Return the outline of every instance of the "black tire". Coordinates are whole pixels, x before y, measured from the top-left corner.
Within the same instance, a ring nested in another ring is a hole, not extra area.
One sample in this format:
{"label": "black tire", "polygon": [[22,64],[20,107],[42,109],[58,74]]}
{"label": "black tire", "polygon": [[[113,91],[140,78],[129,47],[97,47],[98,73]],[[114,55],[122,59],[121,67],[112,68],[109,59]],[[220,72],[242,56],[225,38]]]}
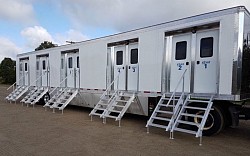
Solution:
{"label": "black tire", "polygon": [[50,100],[50,96],[49,93],[47,93],[40,99],[39,103],[43,105],[46,104],[47,101]]}
{"label": "black tire", "polygon": [[[224,129],[225,125],[225,119],[223,113],[223,109],[222,111],[221,107],[214,105],[213,108],[213,110],[211,110],[209,115],[210,116],[212,116],[214,120],[213,122],[213,126],[209,129],[205,130],[203,130],[203,135],[208,136],[214,135],[219,133]],[[208,121],[209,123],[210,117],[208,117],[206,124]]]}
{"label": "black tire", "polygon": [[[219,133],[224,129],[225,125],[225,117],[223,111],[223,109],[217,105],[212,106],[213,110],[211,110],[208,117],[203,130],[203,135],[205,136],[209,136],[214,135]],[[193,109],[192,112],[187,111],[189,112],[187,113],[197,114],[201,114],[205,112],[197,111],[195,113]],[[188,118],[189,121],[194,122],[200,122],[196,120],[198,119],[197,118]],[[195,105],[197,106],[197,102]]]}

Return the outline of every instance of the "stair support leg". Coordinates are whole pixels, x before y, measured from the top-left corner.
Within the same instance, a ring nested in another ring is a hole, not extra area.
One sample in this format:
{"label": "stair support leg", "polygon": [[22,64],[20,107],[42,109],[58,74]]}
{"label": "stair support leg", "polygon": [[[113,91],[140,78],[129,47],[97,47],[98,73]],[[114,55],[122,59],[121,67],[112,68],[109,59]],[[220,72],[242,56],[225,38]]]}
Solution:
{"label": "stair support leg", "polygon": [[104,116],[103,120],[103,124],[106,124],[106,118]]}
{"label": "stair support leg", "polygon": [[55,113],[55,108],[53,108],[53,113]]}
{"label": "stair support leg", "polygon": [[147,134],[149,134],[149,125],[147,128]]}
{"label": "stair support leg", "polygon": [[62,110],[62,116],[63,114],[63,108]]}
{"label": "stair support leg", "polygon": [[170,132],[170,139],[173,140],[174,138],[174,132]]}
{"label": "stair support leg", "polygon": [[199,146],[202,146],[202,136],[200,136],[200,139]]}
{"label": "stair support leg", "polygon": [[119,120],[119,127],[121,127],[121,120]]}
{"label": "stair support leg", "polygon": [[93,116],[91,114],[91,121],[93,121]]}

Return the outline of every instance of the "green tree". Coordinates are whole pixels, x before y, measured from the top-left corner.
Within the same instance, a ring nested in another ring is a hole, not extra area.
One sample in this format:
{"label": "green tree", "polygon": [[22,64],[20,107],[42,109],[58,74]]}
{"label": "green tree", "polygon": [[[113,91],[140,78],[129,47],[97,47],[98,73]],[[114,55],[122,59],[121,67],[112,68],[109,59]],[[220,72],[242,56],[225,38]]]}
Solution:
{"label": "green tree", "polygon": [[16,64],[16,61],[15,61],[10,58],[4,58],[4,61],[3,59],[0,65],[0,75],[2,82],[2,83],[7,84],[13,84],[16,80],[16,72],[15,68]]}
{"label": "green tree", "polygon": [[50,48],[56,47],[58,45],[51,43],[53,42],[45,41],[39,45],[35,50],[36,51]]}

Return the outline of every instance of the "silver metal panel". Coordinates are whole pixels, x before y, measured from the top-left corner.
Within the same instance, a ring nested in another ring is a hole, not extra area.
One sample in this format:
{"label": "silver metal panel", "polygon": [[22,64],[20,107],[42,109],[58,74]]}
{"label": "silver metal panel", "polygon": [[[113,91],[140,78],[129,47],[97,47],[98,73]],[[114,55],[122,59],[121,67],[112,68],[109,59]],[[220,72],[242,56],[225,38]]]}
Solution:
{"label": "silver metal panel", "polygon": [[235,44],[236,42],[237,46],[234,52],[233,68],[232,89],[232,94],[236,95],[237,93],[238,95],[240,94],[241,84],[241,78],[242,64],[242,60],[243,42],[244,24],[244,13],[242,10],[238,15],[238,19],[235,21],[237,22],[235,26],[236,35],[235,40]]}

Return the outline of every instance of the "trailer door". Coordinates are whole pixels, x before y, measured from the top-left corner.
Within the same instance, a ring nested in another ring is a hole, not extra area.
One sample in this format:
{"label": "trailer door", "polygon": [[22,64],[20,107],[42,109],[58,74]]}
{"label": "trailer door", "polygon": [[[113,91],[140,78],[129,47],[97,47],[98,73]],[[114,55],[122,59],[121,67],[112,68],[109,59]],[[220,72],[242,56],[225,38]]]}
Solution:
{"label": "trailer door", "polygon": [[[116,79],[115,83],[114,84],[114,89],[117,90],[115,89],[121,90],[125,90],[126,80],[126,69],[125,71],[126,64],[125,66],[126,62],[126,58],[125,60],[126,54],[126,49],[125,45],[120,45],[122,46],[118,46],[114,48],[114,53],[115,57],[114,55],[115,60],[114,63],[114,79]],[[119,74],[119,78],[118,76]]]}
{"label": "trailer door", "polygon": [[36,84],[37,86],[41,86],[42,85],[42,81],[41,78],[39,78],[41,74],[41,68],[40,61],[40,57],[37,57],[36,62],[36,77],[37,81]]}
{"label": "trailer door", "polygon": [[79,53],[68,53],[67,56],[67,87],[69,87],[74,88],[79,87],[79,82],[80,84],[79,79],[80,81],[79,72]]}
{"label": "trailer door", "polygon": [[138,57],[139,53],[138,55],[138,43],[133,43],[135,44],[129,44],[128,47],[128,62],[127,60],[128,64],[127,83],[127,90],[137,91],[138,89],[138,80],[139,72]]}
{"label": "trailer door", "polygon": [[19,80],[20,78],[19,83],[20,85],[24,85],[24,71],[23,67],[24,69],[23,61],[20,60],[19,67]]}
{"label": "trailer door", "polygon": [[[172,41],[172,53],[171,62],[170,81],[170,92],[173,92],[177,86],[180,79],[186,69],[187,69],[184,80],[184,91],[186,92],[190,92],[190,69],[191,55],[190,57],[191,49],[191,43],[192,35],[190,34],[181,34],[183,35],[179,35],[173,36]],[[183,87],[182,80],[176,91],[179,92],[183,91],[182,90],[182,85]]]}
{"label": "trailer door", "polygon": [[194,93],[217,93],[217,69],[218,49],[218,45],[219,31],[217,30],[209,30],[211,31],[197,32],[196,43],[196,56],[194,68]]}
{"label": "trailer door", "polygon": [[24,72],[24,76],[23,78],[24,80],[23,79],[24,85],[28,86],[29,84],[29,60],[23,60]]}
{"label": "trailer door", "polygon": [[49,84],[48,85],[49,81],[49,61],[48,57],[40,57],[41,69],[41,76],[42,86],[48,86]]}

